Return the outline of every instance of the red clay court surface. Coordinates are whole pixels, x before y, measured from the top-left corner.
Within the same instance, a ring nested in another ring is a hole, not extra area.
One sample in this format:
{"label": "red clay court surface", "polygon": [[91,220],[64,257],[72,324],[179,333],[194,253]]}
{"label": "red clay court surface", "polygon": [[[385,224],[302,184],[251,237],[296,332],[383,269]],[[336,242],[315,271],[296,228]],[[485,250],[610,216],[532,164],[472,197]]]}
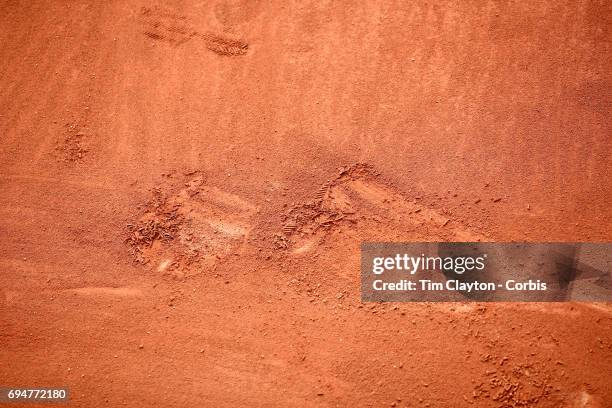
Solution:
{"label": "red clay court surface", "polygon": [[359,246],[362,241],[610,241],[612,237],[611,4],[603,1],[296,2],[230,1],[3,1],[0,9],[0,386],[69,386],[73,406],[182,407],[609,407],[612,401],[612,309],[609,304],[503,304],[465,303],[361,304],[359,288]]}

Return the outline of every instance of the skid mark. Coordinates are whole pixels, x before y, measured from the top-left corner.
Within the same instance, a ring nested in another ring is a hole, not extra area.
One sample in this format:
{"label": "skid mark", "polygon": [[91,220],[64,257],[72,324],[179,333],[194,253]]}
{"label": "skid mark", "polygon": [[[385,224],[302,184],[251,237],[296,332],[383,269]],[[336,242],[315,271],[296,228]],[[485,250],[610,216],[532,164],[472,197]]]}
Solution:
{"label": "skid mark", "polygon": [[193,26],[189,21],[188,17],[170,10],[157,7],[142,7],[140,13],[138,20],[142,28],[142,33],[150,39],[167,43],[173,46],[179,46],[193,39],[197,39],[203,43],[207,49],[221,56],[238,56],[245,55],[249,49],[249,44],[241,39],[233,38],[207,31],[201,31]]}
{"label": "skid mark", "polygon": [[[143,298],[144,294],[141,289],[130,287],[81,287],[61,290],[62,293],[86,297],[108,297],[131,298]],[[33,295],[31,291],[4,290],[2,297],[7,307],[24,302],[29,302],[32,300],[29,300]],[[34,296],[39,296],[44,293],[49,297],[52,297],[56,295],[57,291],[49,291],[43,289]]]}
{"label": "skid mark", "polygon": [[231,237],[241,237],[246,235],[247,231],[246,226],[238,224],[228,222],[222,219],[207,219],[206,222],[216,231]]}
{"label": "skid mark", "polygon": [[251,212],[255,211],[257,207],[244,200],[238,196],[224,191],[216,187],[212,186],[204,189],[204,193],[207,194],[208,200],[218,206],[223,206],[235,209],[239,211]]}
{"label": "skid mark", "polygon": [[313,249],[316,245],[319,237],[313,236],[315,237],[308,237],[304,239],[300,239],[296,240],[293,246],[291,253],[295,255],[299,255],[307,253]]}
{"label": "skid mark", "polygon": [[356,179],[348,182],[347,187],[357,193],[364,199],[381,208],[387,208],[391,213],[400,215],[406,214],[411,216],[407,218],[407,222],[417,225],[423,223],[427,223],[434,227],[442,228],[446,227],[447,233],[451,233],[457,241],[482,241],[485,237],[472,231],[465,227],[455,223],[451,224],[451,220],[447,217],[439,212],[421,205],[404,197],[390,188],[371,180]]}
{"label": "skid mark", "polygon": [[431,237],[428,239],[468,241],[482,241],[486,237],[452,220],[438,210],[432,209],[406,197],[392,187],[384,183],[370,165],[359,164],[340,169],[336,177],[322,185],[315,193],[311,201],[290,208],[283,216],[281,230],[273,237],[277,248],[289,248],[293,254],[305,253],[317,247],[315,241],[320,241],[333,229],[349,229],[376,236],[375,232],[383,227],[389,232],[404,231],[414,231],[413,238]]}
{"label": "skid mark", "polygon": [[197,35],[205,41],[207,49],[214,52],[219,55],[226,56],[239,56],[244,55],[248,52],[249,44],[241,40],[235,40],[211,33],[198,34]]}
{"label": "skid mark", "polygon": [[111,192],[123,191],[127,192],[132,191],[132,188],[128,186],[122,186],[111,183],[104,184],[93,181],[68,180],[66,177],[52,177],[33,175],[14,174],[12,175],[8,175],[0,176],[0,181],[7,180],[13,181],[15,180],[32,184],[40,184],[45,185],[49,184],[54,186],[59,185],[64,185],[87,189],[100,190],[106,190],[110,193]]}
{"label": "skid mark", "polygon": [[176,46],[180,45],[188,41],[198,33],[187,22],[187,17],[158,7],[149,8],[147,7],[142,7],[140,13],[139,21],[142,25],[143,34],[154,40],[163,41]]}
{"label": "skid mark", "polygon": [[250,218],[257,212],[257,207],[238,196],[206,184],[203,175],[194,172],[184,181],[177,180],[182,187],[177,191],[170,188],[158,188],[153,190],[153,199],[144,206],[144,211],[135,222],[128,224],[128,236],[126,240],[136,261],[140,263],[154,265],[158,271],[180,277],[188,273],[191,265],[204,266],[213,266],[220,260],[240,247],[248,236],[252,228]]}
{"label": "skid mark", "polygon": [[69,289],[64,291],[71,293],[84,296],[103,296],[126,297],[144,297],[143,293],[140,289],[127,287],[82,287],[84,288]]}

